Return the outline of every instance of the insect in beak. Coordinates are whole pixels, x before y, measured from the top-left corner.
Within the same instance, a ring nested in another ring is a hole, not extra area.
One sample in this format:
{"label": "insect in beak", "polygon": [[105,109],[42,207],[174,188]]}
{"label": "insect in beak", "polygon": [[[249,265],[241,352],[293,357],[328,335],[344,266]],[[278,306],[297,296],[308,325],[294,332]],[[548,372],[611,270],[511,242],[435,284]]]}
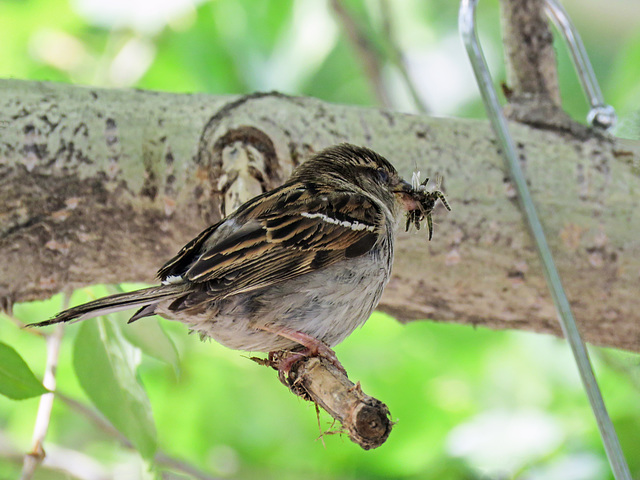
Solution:
{"label": "insect in beak", "polygon": [[432,240],[433,228],[432,212],[438,200],[440,200],[447,210],[452,211],[443,193],[438,189],[431,191],[427,190],[426,186],[429,180],[427,177],[423,182],[419,182],[420,172],[414,172],[412,176],[411,190],[408,194],[409,198],[404,201],[407,208],[405,229],[407,232],[412,224],[418,230],[420,230],[421,222],[426,218],[429,235],[428,240]]}

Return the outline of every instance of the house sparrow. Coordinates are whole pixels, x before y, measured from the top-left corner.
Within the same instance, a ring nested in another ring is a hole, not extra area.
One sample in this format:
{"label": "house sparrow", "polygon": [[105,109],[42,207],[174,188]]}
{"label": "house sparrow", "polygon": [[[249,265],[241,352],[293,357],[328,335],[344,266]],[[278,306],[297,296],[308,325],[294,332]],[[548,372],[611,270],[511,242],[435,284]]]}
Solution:
{"label": "house sparrow", "polygon": [[396,170],[386,159],[369,149],[343,143],[321,151],[299,166],[285,184],[251,199],[226,218],[208,228],[187,244],[157,272],[162,285],[106,297],[63,311],[51,319],[33,325],[40,326],[88,318],[128,309],[139,308],[128,323],[155,314],[187,324],[189,328],[232,349],[267,352],[294,350],[304,356],[319,355],[337,361],[331,347],[339,343],[366,321],[376,306],[389,279],[393,258],[395,230],[404,211],[407,216],[407,227],[417,225],[426,217],[431,228],[431,212],[439,198],[450,209],[440,191],[429,192],[413,178],[413,186],[401,179]]}

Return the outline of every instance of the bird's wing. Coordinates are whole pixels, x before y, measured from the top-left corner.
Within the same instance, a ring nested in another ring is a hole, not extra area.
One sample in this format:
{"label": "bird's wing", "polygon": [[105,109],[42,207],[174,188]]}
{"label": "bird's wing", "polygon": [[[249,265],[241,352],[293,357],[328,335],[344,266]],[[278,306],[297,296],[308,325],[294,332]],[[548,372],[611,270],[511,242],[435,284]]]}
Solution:
{"label": "bird's wing", "polygon": [[[211,227],[190,243],[159,272],[161,276],[177,275],[194,283],[207,283],[207,289],[223,296],[258,289],[323,268],[345,259],[363,255],[371,249],[384,229],[383,216],[378,206],[366,196],[355,192],[325,190],[299,184],[289,184],[251,200],[221,224]],[[215,235],[222,230],[231,230],[223,235]]]}
{"label": "bird's wing", "polygon": [[200,252],[204,243],[218,228],[224,221],[224,220],[210,226],[204,230],[197,236],[190,241],[171,259],[161,267],[157,273],[157,277],[164,281],[174,277],[178,278],[181,277]]}

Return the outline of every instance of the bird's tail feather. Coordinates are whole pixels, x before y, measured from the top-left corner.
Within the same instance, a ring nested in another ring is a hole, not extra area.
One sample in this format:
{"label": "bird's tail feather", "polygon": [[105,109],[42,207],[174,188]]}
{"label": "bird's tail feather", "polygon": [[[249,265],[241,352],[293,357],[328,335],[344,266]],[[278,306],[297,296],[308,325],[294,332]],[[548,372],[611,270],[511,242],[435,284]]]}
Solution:
{"label": "bird's tail feather", "polygon": [[74,320],[78,321],[124,310],[143,307],[150,305],[159,303],[160,301],[179,296],[184,292],[184,286],[178,285],[163,285],[161,286],[151,287],[131,292],[121,293],[109,296],[86,303],[66,310],[59,313],[54,317],[48,320],[27,325],[40,327]]}

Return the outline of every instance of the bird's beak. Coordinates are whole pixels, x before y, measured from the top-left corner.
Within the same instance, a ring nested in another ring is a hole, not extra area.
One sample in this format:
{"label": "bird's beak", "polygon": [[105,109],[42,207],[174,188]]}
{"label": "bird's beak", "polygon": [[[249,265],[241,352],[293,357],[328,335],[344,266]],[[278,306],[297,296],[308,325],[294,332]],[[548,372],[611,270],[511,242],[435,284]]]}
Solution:
{"label": "bird's beak", "polygon": [[404,180],[400,180],[400,182],[393,188],[393,192],[398,195],[401,202],[406,211],[412,211],[420,208],[418,203],[411,194],[414,192],[414,189],[411,184],[410,184]]}
{"label": "bird's beak", "polygon": [[412,185],[407,182],[406,181],[401,179],[398,184],[394,187],[393,192],[396,193],[412,193],[413,189]]}

